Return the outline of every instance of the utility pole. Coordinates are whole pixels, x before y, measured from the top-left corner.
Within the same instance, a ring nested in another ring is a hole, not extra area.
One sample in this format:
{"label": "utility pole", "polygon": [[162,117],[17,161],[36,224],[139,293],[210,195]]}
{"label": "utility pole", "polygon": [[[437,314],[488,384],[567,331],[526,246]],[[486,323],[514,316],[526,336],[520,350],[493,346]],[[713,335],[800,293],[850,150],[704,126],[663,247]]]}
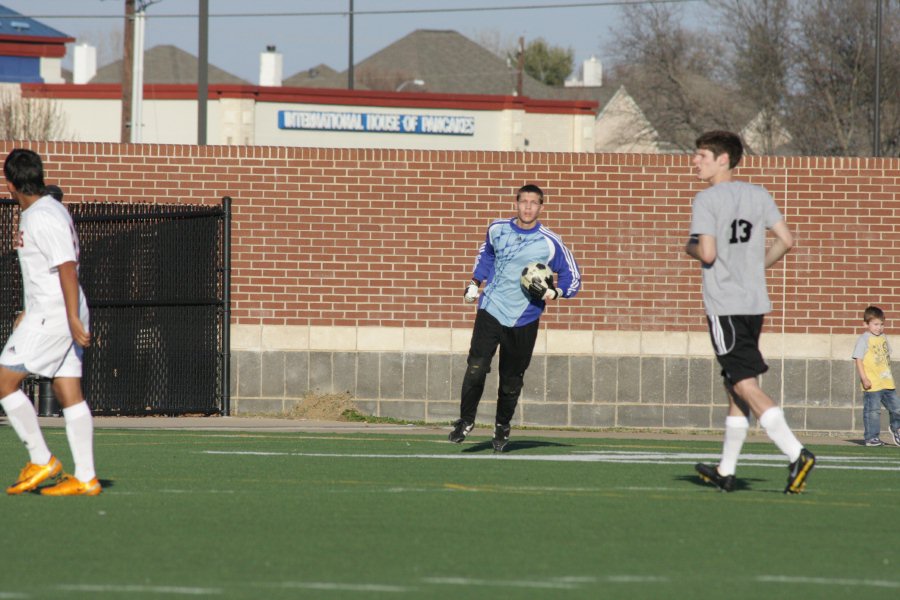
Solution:
{"label": "utility pole", "polygon": [[131,118],[131,143],[142,143],[143,121],[143,106],[144,100],[143,96],[144,84],[144,41],[146,22],[146,10],[149,0],[139,0],[135,8],[133,39],[134,45],[132,77]]}
{"label": "utility pole", "polygon": [[354,57],[353,53],[354,43],[354,4],[353,0],[349,0],[349,55],[348,78],[348,89],[354,89]]}
{"label": "utility pole", "polygon": [[523,95],[523,88],[524,56],[525,49],[524,42],[524,37],[519,36],[518,58],[517,65],[517,95],[521,98]]}
{"label": "utility pole", "polygon": [[133,58],[133,51],[135,8],[135,0],[125,0],[125,23],[123,45],[122,78],[121,129],[120,142],[127,143],[131,141],[131,133],[130,129],[132,113]]}
{"label": "utility pole", "polygon": [[199,45],[198,78],[198,125],[197,144],[202,146],[207,144],[207,113],[208,91],[208,32],[209,10],[209,0],[199,0]]}
{"label": "utility pole", "polygon": [[876,47],[875,62],[874,117],[873,148],[873,156],[877,157],[881,156],[880,124],[881,116],[881,66],[882,44],[882,0],[876,0],[876,30],[875,43]]}

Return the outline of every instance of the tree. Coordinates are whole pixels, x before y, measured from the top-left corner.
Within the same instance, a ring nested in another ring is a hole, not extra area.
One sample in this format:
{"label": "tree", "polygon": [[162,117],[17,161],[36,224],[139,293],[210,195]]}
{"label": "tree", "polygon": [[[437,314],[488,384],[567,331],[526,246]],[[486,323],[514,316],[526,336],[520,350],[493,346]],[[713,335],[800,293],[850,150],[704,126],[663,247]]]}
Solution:
{"label": "tree", "polygon": [[26,140],[33,141],[56,140],[63,138],[65,134],[65,121],[58,104],[50,99],[44,98],[24,98],[19,94],[19,85],[4,85],[0,90],[0,139],[9,140]]}
{"label": "tree", "polygon": [[772,154],[788,136],[784,133],[784,117],[788,99],[788,75],[791,47],[790,29],[793,14],[789,0],[757,0],[753,2],[738,0],[728,0],[715,5],[720,17],[720,30],[726,42],[731,59],[728,64],[729,78],[740,94],[757,113],[751,121],[755,126],[756,140],[752,150],[764,154]]}
{"label": "tree", "polygon": [[97,30],[89,30],[77,34],[78,41],[92,44],[97,50],[97,61],[98,65],[104,65],[123,58],[123,31],[118,29],[114,29],[109,31]]}
{"label": "tree", "polygon": [[796,44],[796,72],[798,88],[790,107],[791,115],[801,123],[818,123],[817,127],[797,132],[798,144],[802,151],[841,155],[858,154],[865,142],[865,105],[866,88],[872,85],[873,57],[870,40],[875,36],[870,22],[870,13],[863,4],[872,4],[863,0],[824,0],[801,7]]}
{"label": "tree", "polygon": [[[630,5],[624,8],[626,25],[615,39],[621,62],[611,70],[620,84],[625,85],[665,141],[689,151],[694,134],[718,126],[740,132],[752,139],[752,150],[765,153],[784,152],[784,141],[793,139],[790,151],[803,154],[840,155],[871,155],[874,135],[875,3],[871,0],[723,0],[707,3],[707,11],[719,17],[713,29],[685,29],[680,18],[681,5]],[[896,155],[900,149],[900,14],[896,2],[884,1],[881,76],[881,155]]]}
{"label": "tree", "polygon": [[524,70],[527,74],[549,86],[562,86],[567,78],[572,74],[574,66],[574,51],[570,48],[566,49],[556,46],[550,46],[543,38],[539,38],[526,45],[524,52]]}
{"label": "tree", "polygon": [[880,127],[881,131],[881,156],[900,156],[900,59],[900,17],[896,10],[887,14],[883,24],[881,83],[881,91],[880,95],[882,104]]}
{"label": "tree", "polygon": [[482,47],[488,50],[500,58],[512,61],[512,57],[516,55],[517,41],[514,35],[502,33],[495,29],[487,29],[474,32],[469,38]]}
{"label": "tree", "polygon": [[740,103],[736,94],[723,83],[726,71],[720,58],[723,53],[714,36],[689,30],[683,26],[677,8],[671,5],[654,4],[634,5],[624,7],[626,26],[616,34],[612,48],[618,52],[619,65],[613,69],[613,78],[626,87],[660,135],[660,139],[686,151],[691,150],[697,136],[707,129],[728,127],[735,121],[733,116]]}
{"label": "tree", "polygon": [[[799,4],[795,45],[795,90],[789,106],[789,120],[797,125],[795,135],[800,152],[833,155],[870,155],[872,150],[874,101],[875,33],[874,3],[868,0],[819,0],[815,2]],[[900,62],[897,53],[899,42],[897,12],[886,11],[882,55],[883,86],[882,91],[883,136],[881,145],[895,153],[900,135],[897,97]]]}

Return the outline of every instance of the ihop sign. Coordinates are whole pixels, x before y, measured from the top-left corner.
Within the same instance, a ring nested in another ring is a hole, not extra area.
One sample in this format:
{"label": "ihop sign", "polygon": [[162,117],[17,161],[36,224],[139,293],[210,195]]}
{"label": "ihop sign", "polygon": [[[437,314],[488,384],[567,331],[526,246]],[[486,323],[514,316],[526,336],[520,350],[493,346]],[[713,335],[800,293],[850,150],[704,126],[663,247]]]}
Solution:
{"label": "ihop sign", "polygon": [[297,111],[278,111],[278,128],[286,130],[304,130],[358,132],[470,136],[475,133],[475,118],[470,116],[455,116],[420,114],[394,114],[353,112]]}

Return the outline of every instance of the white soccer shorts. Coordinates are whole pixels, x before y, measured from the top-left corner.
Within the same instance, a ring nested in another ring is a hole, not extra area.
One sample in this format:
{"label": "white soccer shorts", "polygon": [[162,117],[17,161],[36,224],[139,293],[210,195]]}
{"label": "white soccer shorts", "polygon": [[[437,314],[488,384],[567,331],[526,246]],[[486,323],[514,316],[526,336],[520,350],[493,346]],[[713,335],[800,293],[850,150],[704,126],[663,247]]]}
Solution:
{"label": "white soccer shorts", "polygon": [[82,374],[83,347],[75,344],[71,336],[59,336],[42,334],[24,326],[19,326],[11,334],[0,356],[0,364],[12,370],[23,371],[48,378],[63,377],[81,378]]}

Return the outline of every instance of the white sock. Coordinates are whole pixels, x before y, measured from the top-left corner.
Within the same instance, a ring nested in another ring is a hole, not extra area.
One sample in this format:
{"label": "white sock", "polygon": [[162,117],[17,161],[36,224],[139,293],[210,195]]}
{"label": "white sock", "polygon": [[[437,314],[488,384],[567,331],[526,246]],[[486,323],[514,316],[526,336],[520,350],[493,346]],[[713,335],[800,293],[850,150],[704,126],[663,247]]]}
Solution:
{"label": "white sock", "polygon": [[42,434],[33,404],[21,390],[16,391],[0,400],[2,406],[12,427],[29,452],[31,464],[46,465],[51,460],[51,455]]}
{"label": "white sock", "polygon": [[722,456],[718,466],[718,470],[721,475],[726,476],[735,474],[737,462],[739,456],[744,442],[747,436],[749,428],[749,422],[747,418],[743,416],[727,416],[725,422],[725,428],[724,441],[722,451]]}
{"label": "white sock", "polygon": [[798,459],[803,446],[796,438],[787,424],[782,410],[778,407],[772,407],[766,411],[760,416],[759,421],[760,425],[764,428],[768,436],[775,444],[789,459],[792,463]]}
{"label": "white sock", "polygon": [[88,482],[96,476],[94,468],[93,451],[93,424],[91,412],[86,402],[83,401],[72,406],[62,409],[66,424],[66,432],[75,465],[74,477],[83,482]]}

